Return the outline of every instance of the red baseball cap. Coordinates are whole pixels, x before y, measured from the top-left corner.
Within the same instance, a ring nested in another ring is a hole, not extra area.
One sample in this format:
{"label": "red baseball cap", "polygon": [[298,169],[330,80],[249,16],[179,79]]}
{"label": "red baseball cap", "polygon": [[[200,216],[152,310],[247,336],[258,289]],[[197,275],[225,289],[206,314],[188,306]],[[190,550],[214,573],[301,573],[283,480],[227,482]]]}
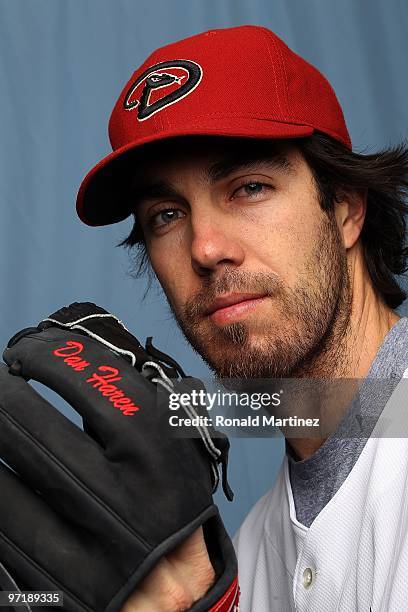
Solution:
{"label": "red baseball cap", "polygon": [[112,113],[109,124],[109,135],[113,152],[98,163],[84,178],[77,195],[77,212],[82,221],[89,225],[96,226],[119,222],[131,214],[131,206],[127,197],[131,178],[130,164],[124,163],[131,151],[149,143],[175,137],[196,135],[280,139],[309,136],[316,130],[327,134],[351,149],[351,143],[341,107],[330,84],[318,70],[295,53],[273,32],[263,27],[248,25],[234,28],[211,30],[168,45],[153,52],[139,69],[135,71],[121,93]]}

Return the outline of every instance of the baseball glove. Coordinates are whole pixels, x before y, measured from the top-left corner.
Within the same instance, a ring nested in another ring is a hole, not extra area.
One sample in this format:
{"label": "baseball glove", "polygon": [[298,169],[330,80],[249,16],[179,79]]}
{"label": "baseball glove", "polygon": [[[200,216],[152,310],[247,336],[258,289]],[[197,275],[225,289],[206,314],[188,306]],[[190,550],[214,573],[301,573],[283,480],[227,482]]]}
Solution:
{"label": "baseball glove", "polygon": [[[238,596],[236,560],[231,542],[211,496],[218,484],[218,467],[222,465],[223,487],[228,498],[233,499],[226,475],[228,440],[221,433],[199,424],[195,437],[177,437],[169,423],[169,394],[176,390],[202,388],[202,382],[185,375],[176,362],[153,347],[149,340],[144,349],[116,317],[91,303],[75,303],[46,318],[36,327],[24,329],[11,339],[4,353],[5,364],[0,365],[0,456],[5,463],[0,463],[0,563],[22,590],[63,592],[63,609],[72,612],[116,612],[160,559],[202,525],[217,580],[212,589],[190,609],[194,612],[232,610]],[[84,431],[69,420],[29,384],[30,379],[40,382],[61,396],[83,417]],[[188,416],[195,417],[195,406],[184,406]]]}

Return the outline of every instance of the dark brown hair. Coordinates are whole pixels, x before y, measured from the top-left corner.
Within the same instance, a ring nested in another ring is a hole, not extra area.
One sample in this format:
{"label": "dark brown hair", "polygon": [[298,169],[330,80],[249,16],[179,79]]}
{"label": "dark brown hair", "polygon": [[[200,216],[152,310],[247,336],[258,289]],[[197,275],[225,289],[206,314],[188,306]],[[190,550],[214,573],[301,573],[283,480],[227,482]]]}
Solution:
{"label": "dark brown hair", "polygon": [[[366,265],[375,290],[390,308],[396,308],[406,299],[406,295],[394,277],[408,271],[408,247],[406,243],[406,217],[408,206],[405,200],[408,190],[408,147],[403,144],[371,154],[362,154],[353,152],[337,141],[322,133],[314,133],[312,136],[295,141],[312,172],[317,185],[320,203],[323,210],[332,212],[340,192],[363,191],[367,194],[367,211],[360,238],[363,248]],[[135,219],[135,223],[129,236],[118,245],[132,248],[134,269],[133,275],[139,276],[147,271],[150,282],[153,276],[144,242],[143,235]]]}
{"label": "dark brown hair", "polygon": [[317,133],[299,141],[299,149],[310,167],[318,187],[320,203],[324,210],[333,210],[338,193],[354,190],[365,190],[367,199],[367,212],[360,237],[368,271],[375,290],[390,308],[397,308],[406,298],[406,294],[401,288],[394,277],[407,271],[408,249],[406,242],[406,216],[408,209],[405,199],[408,191],[408,148],[404,144],[372,154],[361,154],[351,151],[338,142],[323,134]]}

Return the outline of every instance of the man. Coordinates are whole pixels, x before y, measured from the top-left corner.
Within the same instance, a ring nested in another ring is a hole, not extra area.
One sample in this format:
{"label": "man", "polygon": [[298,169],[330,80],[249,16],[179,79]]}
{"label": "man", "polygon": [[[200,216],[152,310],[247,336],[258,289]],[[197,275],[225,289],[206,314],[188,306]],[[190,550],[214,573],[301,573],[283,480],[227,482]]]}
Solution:
{"label": "man", "polygon": [[[408,457],[406,439],[387,439],[387,429],[368,439],[381,412],[408,368],[408,321],[393,311],[406,297],[392,276],[406,270],[404,204],[402,199],[407,183],[407,154],[404,149],[363,156],[351,152],[351,143],[335,93],[319,72],[289,50],[279,38],[264,28],[248,27],[208,32],[156,51],[132,77],[120,97],[111,117],[110,134],[114,152],[86,177],[77,199],[80,217],[90,225],[115,222],[133,213],[136,224],[125,244],[135,248],[153,270],[187,339],[219,376],[243,378],[391,379],[395,382],[387,392],[369,391],[361,400],[358,416],[370,424],[361,435],[349,434],[356,408],[340,397],[319,408],[337,433],[326,438],[287,437],[287,454],[276,486],[253,509],[236,537],[242,610],[404,610],[408,593],[404,585],[407,555],[404,539],[407,492],[403,475]],[[157,567],[126,610],[153,609],[154,602],[162,601],[160,609],[178,609],[169,594],[162,607],[166,569]],[[180,550],[181,578],[176,582],[190,605],[203,585],[193,594],[195,567],[205,562],[205,548],[195,547],[192,552]]]}
{"label": "man", "polygon": [[[408,157],[404,148],[365,157],[353,152],[342,112],[331,86],[317,70],[289,50],[277,36],[263,28],[247,27],[210,31],[155,51],[133,75],[120,96],[111,117],[110,136],[114,151],[87,175],[78,194],[78,215],[90,226],[116,222],[133,213],[136,223],[125,244],[136,248],[157,276],[172,310],[187,339],[220,378],[389,379],[393,384],[361,394],[359,408],[346,397],[330,397],[327,402],[316,400],[330,432],[319,437],[294,437],[286,428],[287,452],[276,486],[253,509],[236,537],[242,611],[279,610],[403,610],[408,596],[405,578],[408,560],[405,542],[407,492],[405,480],[408,449],[405,437],[393,439],[394,415],[401,403],[403,376],[408,374],[408,321],[393,311],[406,298],[393,276],[406,268],[404,192],[407,184]],[[189,609],[212,586],[214,574],[200,529],[157,565],[124,607],[124,612]],[[355,420],[364,426],[355,434]]]}

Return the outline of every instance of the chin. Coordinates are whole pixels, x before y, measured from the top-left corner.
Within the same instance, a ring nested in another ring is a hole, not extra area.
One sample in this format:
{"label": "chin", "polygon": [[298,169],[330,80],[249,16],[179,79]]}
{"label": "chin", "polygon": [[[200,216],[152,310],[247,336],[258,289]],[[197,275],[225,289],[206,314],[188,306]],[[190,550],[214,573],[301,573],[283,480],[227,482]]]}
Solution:
{"label": "chin", "polygon": [[264,338],[250,335],[243,337],[238,332],[229,330],[229,334],[237,334],[232,338],[221,337],[196,346],[196,349],[218,378],[237,378],[241,379],[258,378],[280,378],[288,375],[291,365],[286,357],[279,348],[279,343],[275,346],[273,342],[266,343]]}

